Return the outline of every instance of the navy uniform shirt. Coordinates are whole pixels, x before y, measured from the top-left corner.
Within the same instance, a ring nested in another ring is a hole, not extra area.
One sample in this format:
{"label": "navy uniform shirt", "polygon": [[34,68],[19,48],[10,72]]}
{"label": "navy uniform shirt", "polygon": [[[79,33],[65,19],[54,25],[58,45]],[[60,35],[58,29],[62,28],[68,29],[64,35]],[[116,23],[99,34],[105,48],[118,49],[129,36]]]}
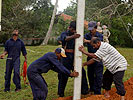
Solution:
{"label": "navy uniform shirt", "polygon": [[69,30],[61,33],[61,37],[60,37],[62,42],[62,46],[63,48],[66,47],[65,49],[74,49],[75,47],[75,39],[72,39],[68,41],[65,41],[66,37],[69,36],[73,35],[73,32],[72,34]]}
{"label": "navy uniform shirt", "polygon": [[[95,53],[97,50],[98,49],[94,49],[92,45],[88,43],[87,42],[87,46],[88,52],[93,53]],[[91,40],[92,36],[92,34],[90,33],[86,33],[84,36],[85,39],[87,40]],[[96,32],[95,37],[98,37],[102,42],[103,40],[103,35],[98,32]]]}
{"label": "navy uniform shirt", "polygon": [[8,57],[11,58],[15,58],[20,57],[21,52],[21,50],[24,57],[27,53],[23,42],[23,41],[18,38],[16,41],[11,38],[12,39],[7,40],[5,44],[5,51],[9,52],[8,53]]}
{"label": "navy uniform shirt", "polygon": [[[59,61],[57,58],[56,54],[53,52],[49,52],[47,53],[43,56],[32,63],[28,68],[28,72],[26,73],[32,73],[32,77],[36,77],[36,74],[38,74],[46,73],[50,70],[52,70],[59,73],[63,73],[69,76],[70,76],[70,71],[65,68]],[[33,74],[34,72],[35,74]]]}

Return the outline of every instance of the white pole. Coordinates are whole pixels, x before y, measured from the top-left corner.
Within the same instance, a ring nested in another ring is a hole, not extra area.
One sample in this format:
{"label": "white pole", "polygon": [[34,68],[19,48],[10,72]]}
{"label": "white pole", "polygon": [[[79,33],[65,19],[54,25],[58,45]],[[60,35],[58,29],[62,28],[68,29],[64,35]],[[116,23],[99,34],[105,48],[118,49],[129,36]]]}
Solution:
{"label": "white pole", "polygon": [[2,6],[2,0],[0,0],[0,32],[1,30],[1,18]]}
{"label": "white pole", "polygon": [[83,45],[83,40],[84,26],[84,20],[85,6],[85,0],[78,0],[78,4],[77,15],[77,23],[76,30],[77,28],[77,33],[81,35],[80,38],[76,39],[75,44],[75,52],[74,63],[74,67],[77,72],[79,72],[79,77],[78,77],[74,79],[74,93],[73,100],[79,100],[81,97],[81,85],[82,71],[82,53],[78,50],[79,46]]}

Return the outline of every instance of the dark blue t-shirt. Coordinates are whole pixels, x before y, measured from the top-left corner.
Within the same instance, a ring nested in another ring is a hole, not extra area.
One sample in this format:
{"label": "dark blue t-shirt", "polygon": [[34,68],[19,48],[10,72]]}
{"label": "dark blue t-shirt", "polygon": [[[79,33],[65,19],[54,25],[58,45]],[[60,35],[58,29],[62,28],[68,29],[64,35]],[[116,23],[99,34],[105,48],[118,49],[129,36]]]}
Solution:
{"label": "dark blue t-shirt", "polygon": [[68,30],[69,31],[62,32],[60,37],[62,42],[62,46],[63,48],[66,47],[66,49],[74,49],[75,47],[75,39],[72,39],[68,41],[65,41],[66,37],[69,36],[73,35],[73,33],[72,33]]}
{"label": "dark blue t-shirt", "polygon": [[[92,44],[91,46],[88,42],[87,45],[88,52],[93,53],[94,53],[98,50],[96,48],[95,50],[92,46]],[[84,36],[85,39],[87,40],[91,40],[92,38],[92,34],[90,33],[86,33]],[[103,40],[103,35],[98,32],[96,32],[95,37],[98,37],[102,42]]]}

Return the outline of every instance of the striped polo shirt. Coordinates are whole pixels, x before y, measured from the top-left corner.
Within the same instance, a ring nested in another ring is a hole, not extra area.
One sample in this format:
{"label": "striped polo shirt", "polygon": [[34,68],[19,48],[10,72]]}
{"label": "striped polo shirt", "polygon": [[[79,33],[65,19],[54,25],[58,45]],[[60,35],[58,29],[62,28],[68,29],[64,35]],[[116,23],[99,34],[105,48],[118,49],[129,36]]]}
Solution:
{"label": "striped polo shirt", "polygon": [[101,42],[101,44],[99,48],[95,54],[99,59],[101,59],[105,67],[107,67],[108,70],[113,74],[119,71],[123,71],[127,69],[127,62],[125,58],[112,46],[109,44],[105,42]]}

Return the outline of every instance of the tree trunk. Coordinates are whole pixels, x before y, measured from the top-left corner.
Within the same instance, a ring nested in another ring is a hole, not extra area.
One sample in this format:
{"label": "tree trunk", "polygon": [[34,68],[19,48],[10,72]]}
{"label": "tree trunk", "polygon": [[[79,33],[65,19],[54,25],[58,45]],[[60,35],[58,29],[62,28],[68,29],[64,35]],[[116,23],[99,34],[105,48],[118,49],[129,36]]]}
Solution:
{"label": "tree trunk", "polygon": [[2,0],[0,0],[0,32],[1,30],[1,18],[2,6]]}
{"label": "tree trunk", "polygon": [[56,1],[53,12],[52,17],[49,28],[45,37],[41,45],[47,45],[48,43],[48,41],[50,37],[52,29],[53,26],[56,13],[57,12],[58,0],[56,0]]}

